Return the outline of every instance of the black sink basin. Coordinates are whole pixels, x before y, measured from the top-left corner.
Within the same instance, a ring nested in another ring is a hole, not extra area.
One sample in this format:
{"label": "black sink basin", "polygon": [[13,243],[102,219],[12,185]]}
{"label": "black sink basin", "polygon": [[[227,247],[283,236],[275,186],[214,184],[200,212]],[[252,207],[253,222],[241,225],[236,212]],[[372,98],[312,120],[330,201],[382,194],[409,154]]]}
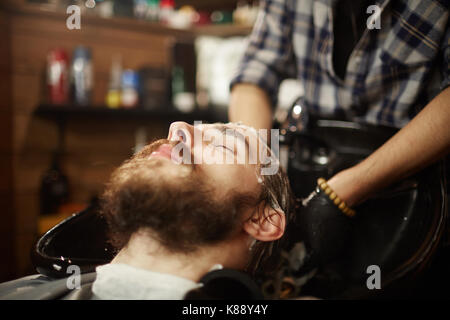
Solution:
{"label": "black sink basin", "polygon": [[[388,295],[388,288],[393,292],[395,286],[404,289],[415,282],[410,277],[425,267],[432,257],[441,237],[447,212],[445,200],[446,194],[442,164],[436,164],[409,178],[401,181],[378,193],[356,209],[357,215],[353,220],[354,225],[352,237],[352,244],[337,262],[320,270],[316,277],[305,289],[310,294],[332,298],[346,298],[367,297],[382,293]],[[356,164],[372,153],[395,133],[396,129],[332,120],[319,120],[310,125],[307,133],[293,133],[289,139],[290,149],[288,168],[288,173],[294,193],[300,198],[306,197],[314,188],[318,177],[329,178],[340,171]],[[382,276],[382,291],[372,291],[367,288],[366,281],[369,276],[366,269],[373,264],[380,268]]]}
{"label": "black sink basin", "polygon": [[95,271],[96,266],[107,263],[112,260],[114,253],[113,247],[107,241],[107,225],[101,216],[97,214],[98,206],[94,204],[85,210],[66,219],[50,230],[39,239],[32,252],[32,260],[38,272],[45,275],[56,278],[68,277],[67,268],[71,265],[76,265],[80,267],[81,274]]}

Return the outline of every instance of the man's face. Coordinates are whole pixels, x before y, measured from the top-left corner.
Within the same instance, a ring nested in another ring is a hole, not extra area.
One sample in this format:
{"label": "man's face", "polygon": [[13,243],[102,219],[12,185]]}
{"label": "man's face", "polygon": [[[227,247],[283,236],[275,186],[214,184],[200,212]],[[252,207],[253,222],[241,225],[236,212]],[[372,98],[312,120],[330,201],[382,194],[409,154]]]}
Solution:
{"label": "man's face", "polygon": [[[228,239],[241,229],[243,223],[255,211],[260,200],[261,186],[257,179],[259,175],[257,162],[253,161],[258,148],[256,133],[241,126],[239,132],[233,130],[239,127],[229,124],[205,125],[194,127],[182,122],[176,122],[171,125],[167,139],[159,140],[147,146],[115,171],[104,195],[104,210],[115,234],[125,237],[116,241],[116,246],[124,245],[132,233],[143,229],[148,230],[153,237],[168,249],[173,251],[186,252],[204,245],[211,245]],[[194,144],[194,136],[200,138]],[[185,161],[180,162],[182,156]]]}
{"label": "man's face", "polygon": [[187,177],[194,171],[199,174],[203,182],[215,190],[215,195],[219,198],[231,191],[242,193],[253,192],[257,193],[260,187],[258,181],[259,174],[258,169],[258,149],[262,146],[254,130],[246,127],[233,124],[209,124],[193,126],[183,122],[174,122],[170,127],[167,140],[160,140],[149,146],[144,152],[148,160],[155,163],[155,169],[162,180],[170,180],[174,182],[178,179]]}

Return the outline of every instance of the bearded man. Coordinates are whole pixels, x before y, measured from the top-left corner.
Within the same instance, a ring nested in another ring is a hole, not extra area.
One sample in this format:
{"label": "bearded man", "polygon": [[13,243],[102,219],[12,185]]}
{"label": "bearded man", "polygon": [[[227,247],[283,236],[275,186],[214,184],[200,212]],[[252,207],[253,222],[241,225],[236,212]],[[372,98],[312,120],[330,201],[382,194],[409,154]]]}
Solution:
{"label": "bearded man", "polygon": [[282,237],[294,214],[294,201],[287,177],[278,165],[278,161],[264,140],[254,129],[239,124],[207,124],[192,126],[183,122],[175,122],[170,127],[167,139],[161,139],[145,147],[114,171],[101,199],[101,213],[109,225],[109,241],[117,248],[117,253],[110,263],[96,267],[95,281],[90,285],[91,294],[86,296],[92,299],[184,299],[189,292],[194,292],[202,286],[200,280],[212,270],[221,268],[243,271],[250,275],[269,275],[275,273],[280,262],[280,254],[283,247]]}

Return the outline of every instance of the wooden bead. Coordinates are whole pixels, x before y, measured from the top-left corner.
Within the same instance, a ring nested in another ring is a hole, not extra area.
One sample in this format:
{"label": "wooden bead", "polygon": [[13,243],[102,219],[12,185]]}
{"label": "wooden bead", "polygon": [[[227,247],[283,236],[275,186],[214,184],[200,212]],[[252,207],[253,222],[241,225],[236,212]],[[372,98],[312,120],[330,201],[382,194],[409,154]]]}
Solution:
{"label": "wooden bead", "polygon": [[339,198],[335,192],[328,185],[325,179],[323,178],[318,178],[317,183],[318,185],[317,192],[320,192],[320,188],[326,195],[328,195],[331,201],[346,215],[350,217],[353,217],[356,213],[354,210],[347,206],[347,204]]}

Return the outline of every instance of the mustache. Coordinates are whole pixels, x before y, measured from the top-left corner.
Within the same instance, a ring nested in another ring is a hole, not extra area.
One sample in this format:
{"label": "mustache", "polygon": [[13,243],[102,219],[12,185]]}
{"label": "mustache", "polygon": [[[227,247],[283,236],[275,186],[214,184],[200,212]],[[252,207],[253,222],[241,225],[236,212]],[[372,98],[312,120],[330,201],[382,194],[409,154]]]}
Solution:
{"label": "mustache", "polygon": [[182,141],[170,141],[167,139],[159,139],[157,140],[152,142],[143,147],[139,152],[135,154],[133,158],[146,158],[151,155],[151,153],[157,150],[161,145],[166,144],[170,145],[173,148]]}
{"label": "mustache", "polygon": [[[192,160],[192,157],[191,148],[182,141],[177,141],[173,140],[171,141],[167,139],[159,139],[145,146],[137,153],[132,157],[132,160],[137,160],[148,159],[153,152],[158,150],[158,148],[162,145],[167,144],[174,148],[179,145],[181,144],[183,148],[182,147],[183,152],[186,151],[189,155],[189,156]],[[180,165],[192,167],[191,169],[195,169],[194,166],[193,162],[187,163],[182,162],[182,163],[178,164]]]}
{"label": "mustache", "polygon": [[175,147],[181,141],[171,141],[167,139],[163,138],[164,139],[159,139],[153,142],[149,145],[153,150],[154,151],[162,145],[165,144],[172,145],[170,146]]}

